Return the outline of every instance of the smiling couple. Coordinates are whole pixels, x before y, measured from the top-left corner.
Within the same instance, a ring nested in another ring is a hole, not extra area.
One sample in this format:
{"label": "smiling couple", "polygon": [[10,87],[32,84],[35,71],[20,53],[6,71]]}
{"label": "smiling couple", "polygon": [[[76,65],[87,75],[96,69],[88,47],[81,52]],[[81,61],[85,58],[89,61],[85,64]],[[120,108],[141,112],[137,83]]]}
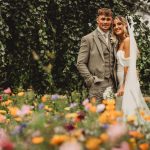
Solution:
{"label": "smiling couple", "polygon": [[117,16],[113,19],[111,9],[105,8],[99,8],[96,20],[97,22],[97,28],[92,32],[82,38],[79,52],[77,60],[77,68],[81,75],[84,79],[87,86],[89,90],[89,98],[95,97],[101,104],[102,96],[107,87],[112,87],[113,91],[116,92],[118,97],[121,97],[121,109],[125,115],[134,114],[136,113],[137,108],[141,107],[140,108],[148,111],[149,114],[149,110],[144,100],[141,92],[139,83],[138,78],[136,72],[136,62],[138,51],[134,37],[133,32],[133,25],[130,27],[126,19],[122,16]]}

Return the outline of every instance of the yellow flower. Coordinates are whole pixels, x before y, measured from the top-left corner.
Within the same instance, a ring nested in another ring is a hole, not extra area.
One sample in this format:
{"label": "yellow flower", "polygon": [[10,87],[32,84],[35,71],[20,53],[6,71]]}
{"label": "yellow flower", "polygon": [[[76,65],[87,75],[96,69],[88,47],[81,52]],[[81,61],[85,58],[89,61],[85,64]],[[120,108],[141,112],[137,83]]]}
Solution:
{"label": "yellow flower", "polygon": [[0,114],[5,114],[8,113],[4,110],[0,110]]}
{"label": "yellow flower", "polygon": [[48,105],[45,105],[44,108],[44,110],[48,111],[52,111],[52,108],[49,108]]}
{"label": "yellow flower", "polygon": [[65,118],[67,119],[74,118],[75,118],[79,115],[76,113],[70,113],[66,114]]}
{"label": "yellow flower", "polygon": [[136,116],[134,115],[128,115],[127,117],[127,121],[130,122],[134,122],[136,120]]}
{"label": "yellow flower", "polygon": [[33,137],[32,139],[32,143],[35,144],[39,144],[43,142],[44,140],[44,138],[39,136],[40,137]]}
{"label": "yellow flower", "polygon": [[86,148],[89,150],[94,150],[98,149],[101,142],[102,141],[98,138],[93,137],[92,139],[92,137],[88,139],[86,143]]}
{"label": "yellow flower", "polygon": [[131,150],[137,149],[136,148],[137,146],[135,138],[131,138],[129,139]]}
{"label": "yellow flower", "polygon": [[70,109],[70,107],[66,107],[63,109],[69,111]]}
{"label": "yellow flower", "polygon": [[13,118],[18,122],[21,122],[22,120],[23,119],[19,117],[15,117],[17,118]]}
{"label": "yellow flower", "polygon": [[55,135],[51,138],[53,139],[50,139],[50,144],[55,145],[56,145],[60,144],[70,139],[70,137],[66,135]]}
{"label": "yellow flower", "polygon": [[25,93],[23,92],[19,92],[18,95],[18,96],[22,97],[20,96],[24,96]]}

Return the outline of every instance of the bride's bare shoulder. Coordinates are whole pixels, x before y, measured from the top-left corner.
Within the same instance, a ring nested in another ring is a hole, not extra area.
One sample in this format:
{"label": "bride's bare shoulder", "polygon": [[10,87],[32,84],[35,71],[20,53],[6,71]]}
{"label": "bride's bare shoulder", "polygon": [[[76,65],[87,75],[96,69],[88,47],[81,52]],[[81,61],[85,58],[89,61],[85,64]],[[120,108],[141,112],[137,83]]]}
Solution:
{"label": "bride's bare shoulder", "polygon": [[124,40],[124,44],[129,44],[130,42],[130,37],[126,37]]}

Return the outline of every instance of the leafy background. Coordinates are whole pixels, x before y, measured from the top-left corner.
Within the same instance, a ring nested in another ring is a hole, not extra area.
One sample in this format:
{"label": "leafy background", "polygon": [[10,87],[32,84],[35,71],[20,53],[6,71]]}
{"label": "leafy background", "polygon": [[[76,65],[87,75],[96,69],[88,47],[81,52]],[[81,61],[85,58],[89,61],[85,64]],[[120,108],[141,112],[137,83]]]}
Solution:
{"label": "leafy background", "polygon": [[25,89],[32,88],[37,92],[42,94],[49,92],[53,93],[57,92],[62,94],[66,93],[70,94],[74,91],[82,92],[85,88],[83,81],[76,68],[76,60],[79,49],[81,37],[95,29],[96,25],[96,19],[97,9],[101,7],[108,7],[112,9],[115,15],[124,15],[122,16],[130,15],[134,16],[135,28],[135,33],[137,41],[141,54],[138,63],[139,72],[142,89],[145,94],[150,94],[150,86],[149,82],[150,68],[149,70],[150,62],[150,30],[148,22],[140,22],[140,16],[136,15],[137,10],[147,13],[149,12],[149,5],[148,0],[139,1],[137,0],[105,0],[101,1],[97,0],[90,1],[82,0],[12,0],[0,0],[0,67],[0,88],[12,87],[15,91],[21,88]]}

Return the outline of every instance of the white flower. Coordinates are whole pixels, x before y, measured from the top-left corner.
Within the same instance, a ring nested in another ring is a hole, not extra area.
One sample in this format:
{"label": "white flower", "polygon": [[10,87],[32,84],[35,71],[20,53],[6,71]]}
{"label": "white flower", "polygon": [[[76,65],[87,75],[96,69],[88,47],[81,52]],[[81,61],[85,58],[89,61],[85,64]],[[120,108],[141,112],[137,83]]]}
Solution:
{"label": "white flower", "polygon": [[105,109],[105,105],[103,104],[98,104],[96,110],[96,111],[100,113],[101,112]]}
{"label": "white flower", "polygon": [[103,94],[103,98],[106,99],[113,99],[115,95],[114,94],[111,87],[107,87]]}

